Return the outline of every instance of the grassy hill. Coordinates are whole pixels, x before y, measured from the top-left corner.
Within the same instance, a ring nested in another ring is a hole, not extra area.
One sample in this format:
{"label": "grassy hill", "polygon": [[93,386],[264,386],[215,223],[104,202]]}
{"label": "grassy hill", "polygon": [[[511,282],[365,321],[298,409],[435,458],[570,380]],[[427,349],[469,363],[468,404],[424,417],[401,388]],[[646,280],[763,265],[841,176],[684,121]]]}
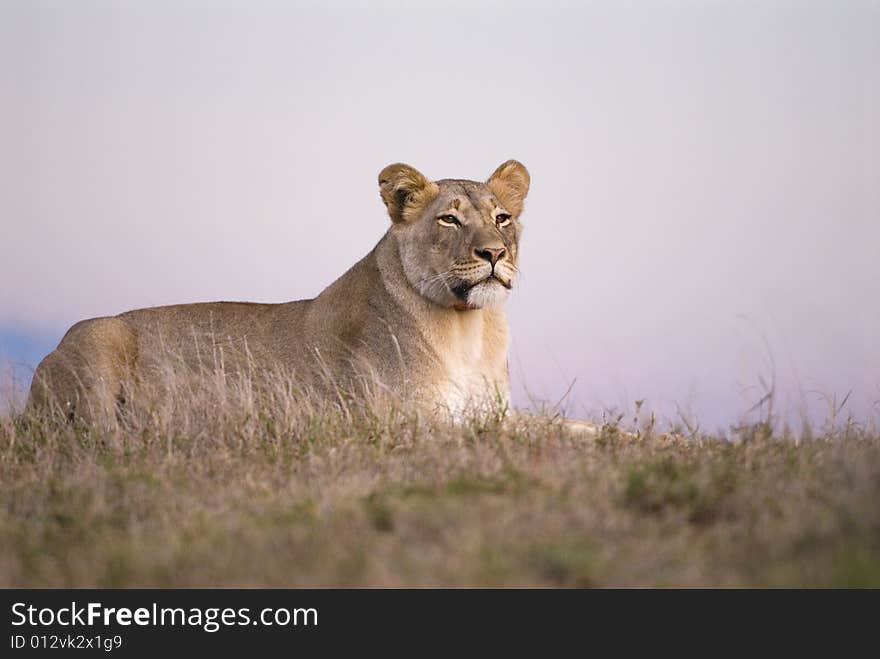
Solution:
{"label": "grassy hill", "polygon": [[0,587],[382,586],[880,586],[880,437],[851,423],[807,440],[774,437],[764,425],[745,430],[732,440],[638,432],[630,436],[611,423],[595,439],[568,434],[557,420],[493,412],[457,425],[391,407],[319,408],[289,392],[256,392],[245,382],[218,382],[204,389],[178,389],[146,405],[131,407],[112,428],[90,429],[7,413],[0,424]]}

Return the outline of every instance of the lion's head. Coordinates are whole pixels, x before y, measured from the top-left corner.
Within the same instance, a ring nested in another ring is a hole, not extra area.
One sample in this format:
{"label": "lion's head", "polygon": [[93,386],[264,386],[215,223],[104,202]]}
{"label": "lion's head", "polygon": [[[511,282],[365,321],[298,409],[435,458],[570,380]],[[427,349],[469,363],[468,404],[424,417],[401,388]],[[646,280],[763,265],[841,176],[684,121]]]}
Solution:
{"label": "lion's head", "polygon": [[464,180],[446,179],[433,182],[407,164],[394,164],[383,169],[379,176],[380,192],[393,223],[392,230],[397,237],[404,273],[413,286],[425,297],[442,306],[460,309],[474,309],[499,305],[505,301],[517,277],[518,246],[521,229],[519,219],[530,181],[526,167],[514,160],[509,160],[500,166],[485,183]]}

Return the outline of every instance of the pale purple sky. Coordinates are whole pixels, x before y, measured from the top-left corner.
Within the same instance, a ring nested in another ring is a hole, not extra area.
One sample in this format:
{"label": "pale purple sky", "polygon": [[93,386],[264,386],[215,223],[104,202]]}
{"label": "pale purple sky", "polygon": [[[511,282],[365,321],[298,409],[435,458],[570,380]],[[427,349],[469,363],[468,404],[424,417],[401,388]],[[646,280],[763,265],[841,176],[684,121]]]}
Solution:
{"label": "pale purple sky", "polygon": [[509,304],[514,343],[511,359],[517,401],[560,398],[576,378],[567,404],[576,414],[623,406],[643,397],[662,418],[675,418],[677,404],[712,429],[735,421],[760,395],[759,377],[776,376],[782,413],[825,415],[820,395],[851,396],[846,409],[868,421],[880,413],[880,2],[748,2],[420,3],[160,2],[53,2],[0,0],[0,332],[56,337],[75,320],[151,305],[221,299],[281,301],[313,296],[372,247],[389,223],[377,193],[376,174],[386,164],[404,160],[431,177],[484,178],[507,157],[519,158],[531,171],[533,184],[524,216],[523,277]]}

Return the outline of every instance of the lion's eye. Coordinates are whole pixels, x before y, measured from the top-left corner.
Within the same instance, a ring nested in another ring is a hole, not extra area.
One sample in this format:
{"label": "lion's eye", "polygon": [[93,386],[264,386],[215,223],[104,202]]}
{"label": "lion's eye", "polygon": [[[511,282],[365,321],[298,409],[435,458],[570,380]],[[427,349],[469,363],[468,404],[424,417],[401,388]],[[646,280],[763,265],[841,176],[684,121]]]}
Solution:
{"label": "lion's eye", "polygon": [[511,215],[504,213],[499,213],[496,217],[496,225],[499,227],[504,227],[510,224],[511,220]]}
{"label": "lion's eye", "polygon": [[437,218],[437,221],[440,226],[449,227],[456,227],[461,225],[458,219],[454,215],[449,214],[445,215],[442,215]]}

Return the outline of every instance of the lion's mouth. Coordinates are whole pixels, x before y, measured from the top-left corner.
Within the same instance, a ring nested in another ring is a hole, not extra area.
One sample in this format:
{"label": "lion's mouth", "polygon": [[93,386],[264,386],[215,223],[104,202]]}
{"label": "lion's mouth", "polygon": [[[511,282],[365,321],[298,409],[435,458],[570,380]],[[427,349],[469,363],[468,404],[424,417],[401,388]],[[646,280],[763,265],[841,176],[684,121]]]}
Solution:
{"label": "lion's mouth", "polygon": [[490,277],[483,281],[494,280],[501,284],[505,288],[509,290],[513,287],[511,281],[505,281],[498,277],[493,273]]}
{"label": "lion's mouth", "polygon": [[451,289],[455,296],[464,302],[466,302],[469,291],[476,286],[486,283],[497,283],[509,290],[513,287],[511,281],[504,281],[494,273],[493,273],[479,281],[471,283],[467,282],[463,282]]}

